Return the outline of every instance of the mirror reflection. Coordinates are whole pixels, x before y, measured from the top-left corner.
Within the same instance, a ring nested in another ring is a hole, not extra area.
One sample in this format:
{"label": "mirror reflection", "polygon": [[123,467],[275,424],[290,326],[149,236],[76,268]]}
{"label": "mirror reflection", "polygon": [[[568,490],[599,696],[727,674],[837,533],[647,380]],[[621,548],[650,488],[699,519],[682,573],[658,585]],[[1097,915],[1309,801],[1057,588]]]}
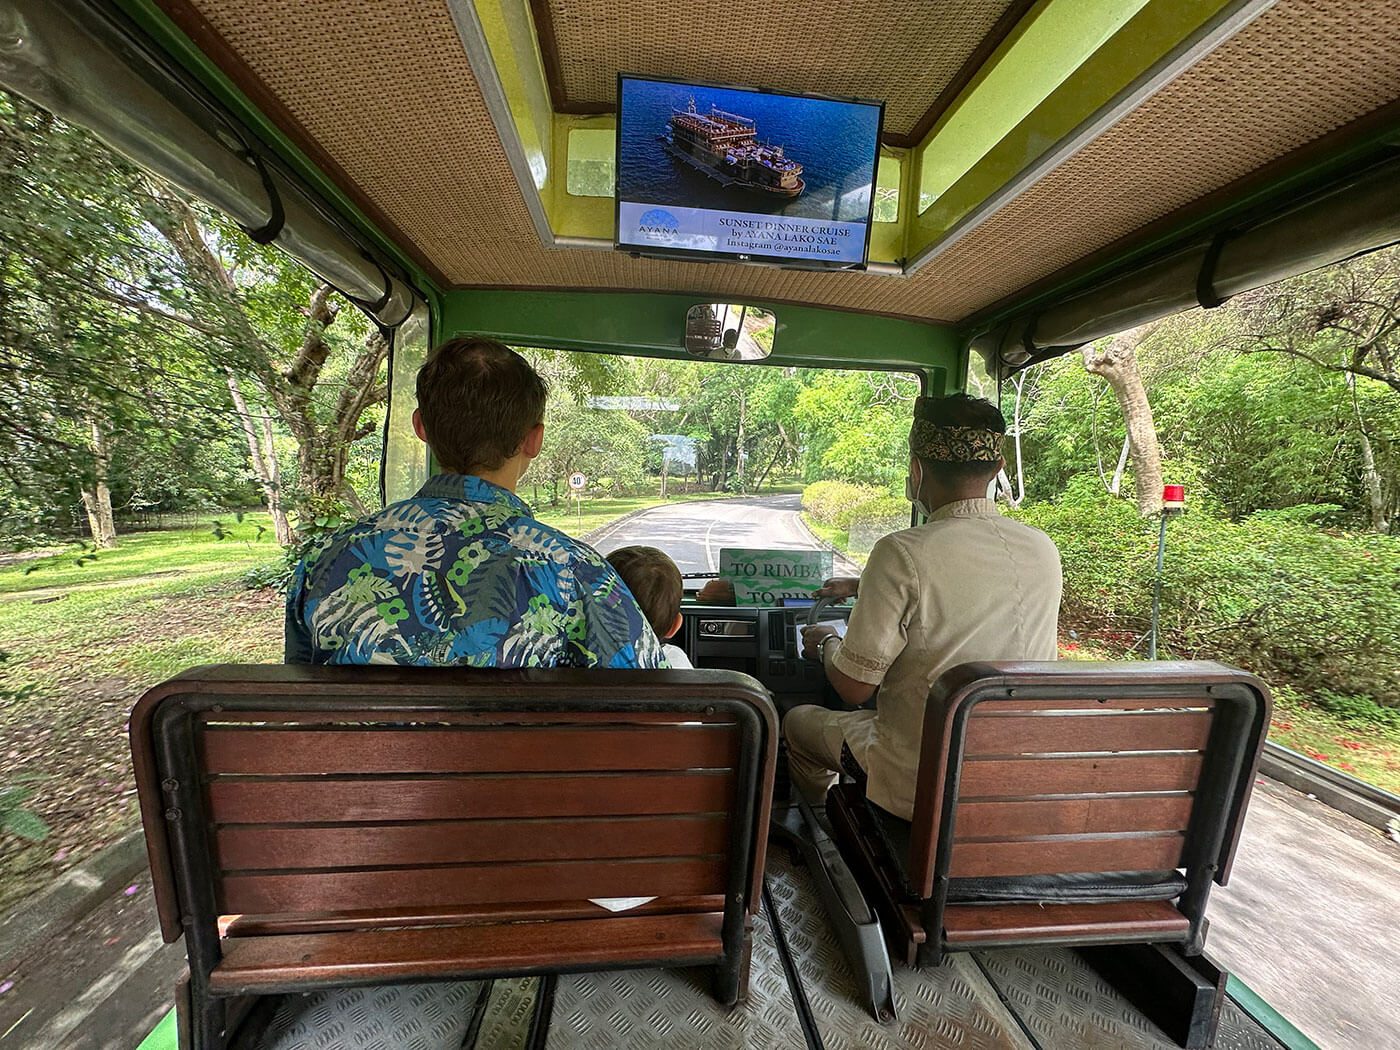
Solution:
{"label": "mirror reflection", "polygon": [[745,361],[762,360],[771,354],[777,319],[772,312],[759,308],[737,304],[707,303],[691,306],[687,312],[684,346],[692,356],[705,359],[727,361]]}

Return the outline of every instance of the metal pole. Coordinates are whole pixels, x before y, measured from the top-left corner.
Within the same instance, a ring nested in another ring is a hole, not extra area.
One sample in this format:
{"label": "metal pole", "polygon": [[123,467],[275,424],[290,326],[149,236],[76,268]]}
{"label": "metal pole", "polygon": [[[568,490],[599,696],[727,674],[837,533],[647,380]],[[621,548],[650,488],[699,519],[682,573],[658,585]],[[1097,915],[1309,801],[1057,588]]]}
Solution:
{"label": "metal pole", "polygon": [[1164,510],[1161,514],[1156,569],[1150,636],[1149,659],[1155,660],[1157,656],[1157,644],[1161,589],[1164,563],[1164,557],[1166,526],[1168,515]]}

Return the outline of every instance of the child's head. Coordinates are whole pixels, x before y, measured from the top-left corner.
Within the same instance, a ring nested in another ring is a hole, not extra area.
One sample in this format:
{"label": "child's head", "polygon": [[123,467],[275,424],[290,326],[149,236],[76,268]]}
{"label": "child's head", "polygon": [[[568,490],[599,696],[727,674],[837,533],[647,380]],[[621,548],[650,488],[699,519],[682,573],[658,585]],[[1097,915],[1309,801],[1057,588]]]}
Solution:
{"label": "child's head", "polygon": [[606,557],[632,593],[651,626],[659,638],[671,638],[679,629],[682,622],[680,610],[683,593],[682,575],[674,562],[662,551],[654,547],[637,545],[619,548]]}

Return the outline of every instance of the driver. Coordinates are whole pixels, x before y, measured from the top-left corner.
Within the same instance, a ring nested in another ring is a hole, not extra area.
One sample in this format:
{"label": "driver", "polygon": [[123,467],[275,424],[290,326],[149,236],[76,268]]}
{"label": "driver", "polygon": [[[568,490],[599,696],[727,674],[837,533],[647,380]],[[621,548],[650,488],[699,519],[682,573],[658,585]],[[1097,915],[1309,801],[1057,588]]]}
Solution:
{"label": "driver", "polygon": [[815,594],[828,597],[859,596],[843,640],[829,622],[803,630],[803,655],[820,661],[832,686],[846,704],[859,707],[879,691],[878,710],[834,711],[810,704],[793,709],[782,722],[793,782],[812,803],[821,803],[842,769],[865,781],[867,799],[906,821],[912,817],[925,707],[932,683],[948,668],[968,661],[1053,660],[1057,653],[1057,621],[1062,585],[1060,558],[1054,543],[1043,532],[1004,517],[986,493],[1003,464],[1004,417],[994,405],[967,395],[916,399],[906,492],[926,523],[885,536],[872,548],[863,577],[831,579]]}

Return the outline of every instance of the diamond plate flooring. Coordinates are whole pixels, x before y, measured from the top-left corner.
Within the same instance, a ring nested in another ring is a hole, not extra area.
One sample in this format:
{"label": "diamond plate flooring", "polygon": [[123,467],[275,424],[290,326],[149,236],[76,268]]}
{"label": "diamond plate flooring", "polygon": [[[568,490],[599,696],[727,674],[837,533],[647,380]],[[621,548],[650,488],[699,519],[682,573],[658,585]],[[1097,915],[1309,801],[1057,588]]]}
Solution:
{"label": "diamond plate flooring", "polygon": [[756,917],[748,1001],[732,1011],[724,1009],[710,995],[710,971],[703,969],[655,969],[563,975],[558,979],[547,1043],[548,1050],[629,1050],[648,1047],[687,1048],[796,1048],[804,1045],[801,1027],[766,916],[762,912]]}
{"label": "diamond plate flooring", "polygon": [[[855,983],[809,882],[795,871],[781,848],[769,852],[768,882],[777,915],[804,986],[823,1043],[830,1050],[914,1050],[953,1045],[965,1050],[1031,1050],[1031,1046],[971,961],[964,958],[934,970],[896,970],[896,997],[902,1019],[890,1027],[878,1025],[858,1001]],[[708,971],[649,970],[563,976],[559,979],[547,1044],[548,1050],[638,1050],[642,1048],[800,1048],[806,1043],[766,914],[756,919],[749,1000],[728,1012],[710,997]]]}
{"label": "diamond plate flooring", "polygon": [[[1043,1050],[1099,1050],[1178,1050],[1178,1045],[1139,1013],[1073,951],[1054,948],[1025,948],[977,952],[977,960]],[[1280,1050],[1281,1045],[1227,997],[1222,1009],[1215,1045],[1216,1050]]]}
{"label": "diamond plate flooring", "polygon": [[258,1045],[263,1050],[460,1050],[484,990],[482,982],[451,982],[336,989],[306,995],[285,997]]}

